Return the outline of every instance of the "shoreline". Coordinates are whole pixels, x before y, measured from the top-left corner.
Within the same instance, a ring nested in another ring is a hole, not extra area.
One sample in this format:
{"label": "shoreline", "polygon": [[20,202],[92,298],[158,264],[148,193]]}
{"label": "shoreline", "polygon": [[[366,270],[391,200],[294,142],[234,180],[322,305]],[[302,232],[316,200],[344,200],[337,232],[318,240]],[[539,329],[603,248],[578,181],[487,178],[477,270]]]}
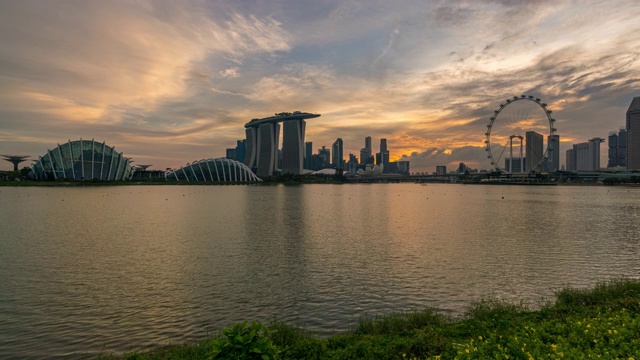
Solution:
{"label": "shoreline", "polygon": [[507,359],[574,358],[596,357],[609,358],[640,359],[640,279],[618,279],[598,284],[588,289],[566,288],[557,292],[554,303],[546,303],[533,310],[523,303],[512,303],[497,299],[484,299],[472,304],[462,316],[451,317],[434,308],[390,314],[374,318],[362,317],[357,326],[325,339],[318,338],[302,328],[275,321],[267,325],[246,321],[223,329],[219,335],[193,344],[169,345],[145,352],[132,352],[120,355],[112,354],[100,354],[101,359],[201,359],[238,358],[242,353],[251,355],[245,359],[462,359],[497,358]]}

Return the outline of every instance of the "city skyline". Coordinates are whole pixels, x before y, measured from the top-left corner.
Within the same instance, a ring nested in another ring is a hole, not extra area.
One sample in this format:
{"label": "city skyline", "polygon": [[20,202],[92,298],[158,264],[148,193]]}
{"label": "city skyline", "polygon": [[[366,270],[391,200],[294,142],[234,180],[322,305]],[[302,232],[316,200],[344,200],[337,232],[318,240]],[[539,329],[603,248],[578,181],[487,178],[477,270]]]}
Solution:
{"label": "city skyline", "polygon": [[[307,126],[306,140],[327,148],[338,138],[344,139],[344,155],[359,154],[364,136],[388,139],[393,145],[392,162],[404,154],[411,162],[412,171],[433,171],[438,164],[454,168],[459,161],[478,169],[491,169],[483,150],[483,130],[495,106],[513,95],[534,94],[548,103],[557,119],[561,159],[571,146],[625,126],[626,112],[640,85],[639,25],[635,19],[640,3],[620,0],[614,7],[605,2],[522,3],[518,2],[420,2],[416,1],[299,3],[282,1],[274,2],[80,2],[61,1],[57,2],[4,2],[0,4],[0,73],[3,77],[0,116],[0,153],[30,156],[33,160],[67,139],[92,138],[112,144],[139,164],[154,164],[153,169],[178,168],[188,161],[219,156],[245,136],[243,123],[263,114],[302,109],[323,115],[323,121]],[[0,170],[12,170],[12,164],[3,160]]]}

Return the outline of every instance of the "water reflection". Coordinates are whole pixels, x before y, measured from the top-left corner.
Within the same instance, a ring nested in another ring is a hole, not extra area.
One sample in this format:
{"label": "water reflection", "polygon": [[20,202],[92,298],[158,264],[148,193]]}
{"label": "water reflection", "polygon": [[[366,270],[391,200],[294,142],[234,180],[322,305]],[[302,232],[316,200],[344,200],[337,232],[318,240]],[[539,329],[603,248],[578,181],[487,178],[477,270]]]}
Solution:
{"label": "water reflection", "polygon": [[359,185],[108,187],[84,188],[2,188],[0,217],[3,239],[0,243],[0,343],[0,358],[32,358],[135,350],[202,338],[224,326],[247,319],[266,321],[275,318],[304,326],[323,336],[345,329],[364,314],[380,314],[402,309],[437,306],[457,314],[477,297],[489,295],[535,301],[549,296],[563,285],[588,286],[610,277],[639,274],[640,230],[640,190],[625,188],[585,187],[507,187],[447,185],[375,184]]}

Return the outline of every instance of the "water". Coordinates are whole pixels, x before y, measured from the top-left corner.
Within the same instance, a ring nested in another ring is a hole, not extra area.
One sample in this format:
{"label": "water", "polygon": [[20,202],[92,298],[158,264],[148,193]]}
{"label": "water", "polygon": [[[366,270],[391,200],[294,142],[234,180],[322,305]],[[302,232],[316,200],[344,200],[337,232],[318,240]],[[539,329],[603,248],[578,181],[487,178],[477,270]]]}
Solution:
{"label": "water", "polygon": [[164,345],[200,340],[235,322],[251,319],[267,322],[275,318],[304,327],[323,337],[348,329],[359,317],[433,305],[459,315],[470,302],[486,295],[535,302],[553,297],[553,291],[568,285],[582,287],[620,276],[640,276],[640,189],[621,187],[548,187],[416,184],[356,184],[346,185],[256,186],[149,186],[0,188],[0,358],[33,358],[70,357],[139,351]]}

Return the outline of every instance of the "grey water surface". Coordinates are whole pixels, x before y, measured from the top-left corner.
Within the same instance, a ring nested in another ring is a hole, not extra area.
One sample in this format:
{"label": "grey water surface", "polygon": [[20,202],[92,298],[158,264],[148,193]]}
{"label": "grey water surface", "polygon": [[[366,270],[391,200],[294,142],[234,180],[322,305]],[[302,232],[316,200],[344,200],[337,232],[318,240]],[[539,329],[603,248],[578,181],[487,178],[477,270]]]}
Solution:
{"label": "grey water surface", "polygon": [[201,340],[233,323],[248,319],[268,322],[274,318],[309,329],[321,337],[347,330],[363,317],[434,305],[457,316],[473,301],[487,296],[535,302],[552,299],[554,291],[566,286],[585,287],[614,277],[640,277],[640,188],[552,186],[548,187],[420,184],[355,184],[351,185],[10,187],[0,187],[0,358],[28,358],[77,357],[145,350],[164,345]]}

